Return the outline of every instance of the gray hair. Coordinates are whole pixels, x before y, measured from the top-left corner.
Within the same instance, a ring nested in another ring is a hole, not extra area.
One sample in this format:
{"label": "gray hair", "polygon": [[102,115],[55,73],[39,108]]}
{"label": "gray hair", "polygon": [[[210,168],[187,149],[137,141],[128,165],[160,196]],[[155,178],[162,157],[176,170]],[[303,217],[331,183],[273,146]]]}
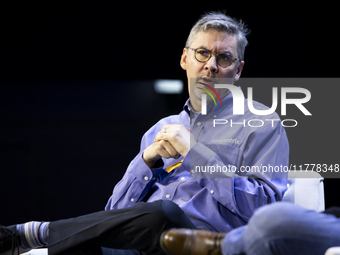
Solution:
{"label": "gray hair", "polygon": [[237,20],[228,16],[221,12],[208,12],[201,17],[192,28],[188,37],[185,47],[190,47],[191,44],[195,37],[198,32],[204,32],[209,29],[213,29],[222,32],[227,32],[228,34],[235,35],[237,40],[237,51],[240,59],[243,60],[244,58],[245,47],[247,46],[248,42],[246,37],[250,32],[250,31],[243,22],[242,20],[237,21]]}

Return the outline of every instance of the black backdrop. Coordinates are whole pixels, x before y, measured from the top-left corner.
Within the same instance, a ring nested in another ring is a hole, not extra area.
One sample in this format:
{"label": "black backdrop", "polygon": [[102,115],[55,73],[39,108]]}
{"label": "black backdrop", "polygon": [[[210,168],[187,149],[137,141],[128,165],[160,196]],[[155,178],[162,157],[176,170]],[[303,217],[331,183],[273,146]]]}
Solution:
{"label": "black backdrop", "polygon": [[[179,67],[179,60],[190,28],[204,11],[225,9],[230,16],[243,19],[250,27],[249,45],[246,50],[243,77],[338,77],[337,7],[329,2],[322,3],[277,1],[257,2],[215,2],[211,4],[205,1],[171,2],[137,2],[129,1],[117,3],[110,1],[13,1],[0,5],[1,29],[0,126],[0,183],[1,199],[0,224],[6,225],[31,220],[54,220],[102,210],[116,183],[121,179],[128,164],[139,151],[139,144],[142,134],[161,117],[179,112],[188,95],[185,89],[181,95],[173,96],[157,95],[152,86],[154,79],[181,79],[186,86],[185,72]],[[336,197],[337,179],[326,179],[325,183],[326,207],[340,204]],[[338,145],[330,140],[328,148],[306,148],[306,152],[317,149],[322,153],[335,152]],[[326,130],[310,130],[303,131],[311,135],[324,135]],[[334,113],[338,108],[338,103],[334,101]],[[338,87],[331,91],[337,95]]]}

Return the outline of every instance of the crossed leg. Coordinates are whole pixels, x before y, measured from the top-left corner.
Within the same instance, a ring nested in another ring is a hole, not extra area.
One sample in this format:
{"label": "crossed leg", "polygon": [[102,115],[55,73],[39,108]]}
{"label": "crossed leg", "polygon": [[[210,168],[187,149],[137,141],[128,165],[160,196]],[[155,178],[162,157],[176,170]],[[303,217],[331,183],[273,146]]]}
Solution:
{"label": "crossed leg", "polygon": [[153,254],[163,254],[159,245],[159,238],[164,230],[175,228],[196,228],[194,225],[179,207],[173,202],[164,200],[160,200],[152,203],[138,203],[130,208],[115,210],[102,211],[74,218],[51,222],[49,228],[48,249],[49,255],[72,253],[80,254],[89,253],[101,253],[101,247],[123,250],[130,250],[127,254],[132,254],[131,250],[137,250],[142,253]]}

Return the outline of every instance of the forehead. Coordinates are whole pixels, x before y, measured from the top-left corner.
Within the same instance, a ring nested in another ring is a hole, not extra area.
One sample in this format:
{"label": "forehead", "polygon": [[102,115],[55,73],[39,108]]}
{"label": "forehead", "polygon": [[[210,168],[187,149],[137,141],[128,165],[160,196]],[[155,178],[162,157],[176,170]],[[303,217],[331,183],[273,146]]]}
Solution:
{"label": "forehead", "polygon": [[206,48],[210,50],[218,52],[225,51],[229,51],[233,53],[237,53],[237,43],[236,36],[232,34],[228,34],[227,32],[220,32],[216,30],[212,29],[208,29],[207,31],[201,32],[203,31],[198,32],[194,38],[194,39],[191,44],[191,47],[195,48],[202,47]]}

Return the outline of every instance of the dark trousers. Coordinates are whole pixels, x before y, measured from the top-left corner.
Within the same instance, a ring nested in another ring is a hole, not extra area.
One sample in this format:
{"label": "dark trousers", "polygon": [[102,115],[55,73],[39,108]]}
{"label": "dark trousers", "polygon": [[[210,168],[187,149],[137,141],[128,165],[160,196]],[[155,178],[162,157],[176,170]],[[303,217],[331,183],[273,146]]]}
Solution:
{"label": "dark trousers", "polygon": [[50,223],[49,230],[48,249],[49,255],[62,254],[101,254],[101,247],[105,247],[114,249],[133,250],[137,250],[144,254],[163,254],[159,244],[159,239],[163,231],[172,228],[197,228],[174,202],[160,200],[152,203],[138,203],[131,207],[125,209],[102,211],[74,218],[52,222]]}

